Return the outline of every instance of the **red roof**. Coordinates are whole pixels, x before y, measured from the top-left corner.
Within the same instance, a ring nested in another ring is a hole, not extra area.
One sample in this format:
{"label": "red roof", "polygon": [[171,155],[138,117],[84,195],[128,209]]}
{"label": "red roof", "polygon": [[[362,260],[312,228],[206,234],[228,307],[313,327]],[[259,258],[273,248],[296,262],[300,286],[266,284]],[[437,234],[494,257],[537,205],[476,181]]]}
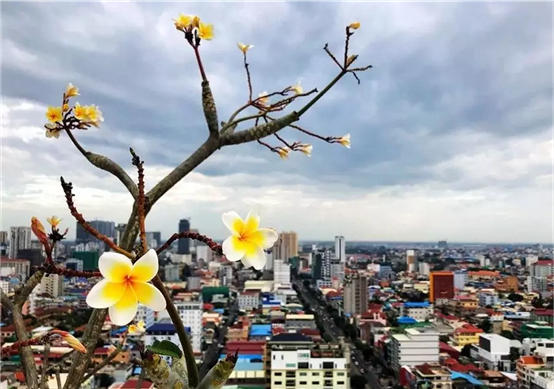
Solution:
{"label": "red roof", "polygon": [[225,348],[227,353],[235,353],[238,349],[239,354],[263,354],[266,342],[264,341],[228,341]]}
{"label": "red roof", "polygon": [[526,365],[539,365],[543,364],[543,361],[541,359],[534,356],[523,356],[517,361],[519,362]]}
{"label": "red roof", "polygon": [[[137,386],[137,380],[129,380],[123,384],[120,388],[123,389],[135,389]],[[143,380],[141,384],[140,388],[144,389],[148,389],[154,387],[153,383],[147,380]]]}
{"label": "red roof", "polygon": [[550,309],[544,309],[540,308],[534,310],[535,315],[540,316],[547,316],[551,317],[554,316],[554,310]]}
{"label": "red roof", "polygon": [[532,265],[543,265],[541,266],[550,265],[554,265],[554,260],[540,260],[536,262]]}
{"label": "red roof", "polygon": [[485,332],[481,329],[470,324],[465,323],[462,327],[457,328],[454,332],[455,334],[470,333],[481,333]]}

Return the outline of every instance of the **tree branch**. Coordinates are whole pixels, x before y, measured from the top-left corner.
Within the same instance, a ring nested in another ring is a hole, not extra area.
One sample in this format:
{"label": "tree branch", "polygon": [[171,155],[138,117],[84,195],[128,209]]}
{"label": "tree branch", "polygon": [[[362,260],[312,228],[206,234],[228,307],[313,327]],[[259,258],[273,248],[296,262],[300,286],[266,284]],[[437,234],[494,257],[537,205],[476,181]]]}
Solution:
{"label": "tree branch", "polygon": [[13,312],[14,308],[14,304],[13,303],[10,299],[4,292],[1,288],[0,290],[0,302],[3,307],[7,309],[11,312]]}
{"label": "tree branch", "polygon": [[93,376],[104,367],[110,363],[121,351],[121,347],[117,347],[110,355],[99,364],[90,372],[84,376],[82,382],[86,382],[91,376]]}
{"label": "tree branch", "polygon": [[[19,351],[21,359],[21,364],[25,377],[25,381],[29,389],[39,389],[38,373],[36,367],[32,350],[30,346],[20,347]],[[16,336],[19,342],[24,342],[28,340],[27,331],[20,307],[16,304],[12,313],[13,322],[15,329]]]}
{"label": "tree branch", "polygon": [[45,271],[39,270],[32,275],[26,282],[22,287],[15,292],[14,303],[17,307],[21,307],[35,288],[41,281]]}
{"label": "tree branch", "polygon": [[136,199],[138,195],[138,189],[136,185],[123,168],[108,157],[90,152],[83,149],[83,148],[76,139],[71,130],[66,130],[67,133],[71,141],[84,157],[93,165],[102,170],[109,172],[122,182],[132,196],[132,197]]}
{"label": "tree branch", "polygon": [[221,146],[224,146],[245,143],[252,141],[261,139],[265,137],[273,134],[284,128],[290,124],[298,120],[300,117],[297,112],[292,112],[284,116],[269,123],[265,123],[261,125],[255,126],[245,130],[226,135],[220,139]]}
{"label": "tree branch", "polygon": [[202,81],[202,104],[205,117],[208,127],[210,136],[217,138],[219,135],[219,127],[217,111],[214,98],[208,81]]}
{"label": "tree branch", "polygon": [[48,377],[47,369],[49,360],[50,350],[50,345],[48,342],[44,347],[43,357],[43,361],[41,377],[40,386],[41,389],[47,389],[47,385]]}
{"label": "tree branch", "polygon": [[221,255],[222,253],[222,247],[218,244],[208,237],[195,232],[187,231],[179,233],[174,233],[163,245],[159,247],[156,251],[158,255],[167,249],[175,240],[182,239],[191,239],[199,241],[204,243],[209,246],[211,250]]}

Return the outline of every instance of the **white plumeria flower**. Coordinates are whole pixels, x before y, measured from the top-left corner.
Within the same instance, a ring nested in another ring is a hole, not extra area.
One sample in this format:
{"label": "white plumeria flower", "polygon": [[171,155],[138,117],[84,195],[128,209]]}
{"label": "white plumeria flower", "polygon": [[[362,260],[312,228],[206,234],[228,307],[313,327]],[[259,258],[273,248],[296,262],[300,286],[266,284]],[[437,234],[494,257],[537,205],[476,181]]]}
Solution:
{"label": "white plumeria flower", "polygon": [[301,94],[303,93],[303,89],[299,80],[295,85],[294,85],[289,88],[297,94]]}
{"label": "white plumeria flower", "polygon": [[245,267],[253,267],[257,270],[262,269],[266,263],[266,255],[264,250],[272,247],[278,239],[278,235],[275,230],[267,228],[259,228],[260,219],[257,211],[251,210],[244,221],[235,211],[227,212],[222,215],[223,222],[232,234],[232,235],[223,242],[222,247],[223,253],[229,261],[235,262],[241,260]]}
{"label": "white plumeria flower", "polygon": [[91,308],[109,308],[109,319],[115,324],[120,326],[127,325],[136,317],[138,302],[156,311],[160,311],[166,309],[166,302],[162,294],[158,289],[148,282],[158,274],[158,258],[155,250],[151,249],[133,264],[130,259],[121,254],[113,252],[106,252],[99,258],[99,269],[104,279],[94,286],[87,296],[86,301]]}
{"label": "white plumeria flower", "polygon": [[348,148],[350,148],[351,142],[351,135],[349,134],[347,134],[338,139],[338,143],[339,143],[345,147]]}

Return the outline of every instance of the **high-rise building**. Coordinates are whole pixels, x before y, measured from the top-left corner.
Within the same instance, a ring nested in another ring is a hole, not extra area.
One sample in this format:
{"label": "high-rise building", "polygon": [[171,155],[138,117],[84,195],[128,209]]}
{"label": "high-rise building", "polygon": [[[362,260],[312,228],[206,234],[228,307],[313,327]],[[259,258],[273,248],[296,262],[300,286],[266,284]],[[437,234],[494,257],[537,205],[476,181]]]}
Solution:
{"label": "high-rise building", "polygon": [[[190,254],[190,239],[179,239],[178,241],[178,245],[177,254]],[[190,223],[189,219],[180,219],[178,229],[180,233],[182,232],[186,232],[190,231]]]}
{"label": "high-rise building", "polygon": [[459,290],[463,289],[466,285],[468,281],[468,275],[466,271],[464,270],[456,270],[454,273],[454,288]]}
{"label": "high-rise building", "polygon": [[32,236],[31,227],[21,226],[23,227],[10,227],[10,235],[9,258],[17,259],[18,255],[18,251],[24,249],[31,249],[31,240]]}
{"label": "high-rise building", "polygon": [[115,228],[115,243],[119,245],[121,242],[121,238],[127,226],[127,224],[125,223],[119,223]]}
{"label": "high-rise building", "polygon": [[272,249],[274,259],[279,259],[288,260],[289,258],[298,256],[298,237],[296,232],[281,232],[279,236]]}
{"label": "high-rise building", "polygon": [[291,280],[291,274],[290,265],[286,263],[281,259],[276,259],[274,262],[274,282],[278,284],[289,285]]}
{"label": "high-rise building", "polygon": [[[190,328],[190,332],[192,340],[192,347],[194,352],[201,352],[202,326],[203,302],[191,299],[190,301],[178,301],[174,303],[178,311],[184,326]],[[158,321],[162,321],[170,317],[166,310],[158,312]]]}
{"label": "high-rise building", "polygon": [[417,365],[421,365],[425,363],[434,363],[439,361],[439,334],[434,327],[419,327],[417,328],[408,328],[403,330],[403,333],[396,333],[391,335],[391,341],[389,346],[391,366],[394,371],[399,372],[402,366],[407,366],[412,367]]}
{"label": "high-rise building", "polygon": [[[115,222],[109,221],[93,220],[88,223],[101,234],[111,239],[116,239],[116,233]],[[76,243],[94,242],[98,240],[91,235],[76,221]]]}
{"label": "high-rise building", "polygon": [[358,273],[354,275],[346,277],[344,283],[343,295],[344,309],[344,313],[352,315],[360,315],[367,311],[368,303],[368,280],[366,275]]}
{"label": "high-rise building", "polygon": [[407,271],[411,273],[413,273],[417,271],[417,259],[415,254],[415,250],[407,250],[406,253]]}
{"label": "high-rise building", "polygon": [[48,294],[53,297],[58,297],[63,296],[63,284],[64,276],[56,274],[47,274],[42,277],[41,283],[41,288],[42,292]]}
{"label": "high-rise building", "polygon": [[435,271],[430,273],[430,280],[429,299],[431,303],[442,303],[446,302],[454,297],[454,273],[450,271]]}
{"label": "high-rise building", "polygon": [[8,242],[8,232],[6,231],[0,231],[0,244],[7,244]]}
{"label": "high-rise building", "polygon": [[546,291],[548,288],[548,278],[554,275],[554,261],[549,259],[550,260],[539,260],[533,263],[529,268],[529,276],[527,281],[527,285],[528,291]]}
{"label": "high-rise building", "polygon": [[345,240],[344,236],[335,236],[335,256],[341,263],[345,263],[347,261],[346,260]]}

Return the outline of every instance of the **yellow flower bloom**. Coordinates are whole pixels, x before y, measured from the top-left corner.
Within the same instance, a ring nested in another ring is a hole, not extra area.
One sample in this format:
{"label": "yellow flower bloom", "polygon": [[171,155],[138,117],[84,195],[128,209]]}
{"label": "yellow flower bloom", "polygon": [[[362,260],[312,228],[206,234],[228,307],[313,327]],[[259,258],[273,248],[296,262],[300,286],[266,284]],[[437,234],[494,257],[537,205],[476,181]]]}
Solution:
{"label": "yellow flower bloom", "polygon": [[222,215],[223,222],[232,235],[225,240],[222,245],[222,250],[227,259],[233,262],[241,260],[245,267],[253,267],[258,270],[262,269],[265,265],[266,261],[266,255],[264,250],[271,248],[278,239],[278,235],[275,230],[267,228],[259,228],[260,219],[257,211],[251,210],[244,221],[235,211],[227,212]]}
{"label": "yellow flower bloom", "polygon": [[300,81],[298,81],[297,84],[294,85],[289,88],[297,94],[301,94],[303,93],[303,89],[301,85]]}
{"label": "yellow flower bloom", "polygon": [[342,137],[338,139],[338,143],[339,143],[344,146],[348,148],[350,148],[351,142],[351,138],[350,134],[347,134]]}
{"label": "yellow flower bloom", "polygon": [[65,112],[69,111],[69,104],[64,104],[62,108],[63,108],[63,112]]}
{"label": "yellow flower bloom", "polygon": [[250,49],[254,47],[254,45],[246,45],[240,42],[238,43],[237,44],[238,48],[245,54]]}
{"label": "yellow flower bloom", "polygon": [[311,157],[311,153],[313,149],[313,146],[310,144],[301,144],[298,146],[298,150],[305,154],[306,156]]}
{"label": "yellow flower bloom", "polygon": [[269,100],[268,93],[267,91],[264,91],[258,95],[258,99],[257,101],[260,105],[265,106],[269,104]]}
{"label": "yellow flower bloom", "polygon": [[287,147],[278,147],[276,151],[282,159],[288,159],[288,155],[290,151],[291,150]]}
{"label": "yellow flower bloom", "polygon": [[32,217],[31,220],[31,227],[32,231],[37,238],[42,244],[46,244],[48,241],[48,237],[44,228],[44,227],[40,221],[37,217]]}
{"label": "yellow flower bloom", "polygon": [[206,24],[200,21],[200,23],[198,29],[198,35],[201,39],[206,40],[212,40],[214,36],[214,28],[213,24]]}
{"label": "yellow flower bloom", "polygon": [[354,22],[349,25],[350,30],[351,29],[354,29],[355,30],[359,28],[360,28],[361,25],[360,22]]}
{"label": "yellow flower bloom", "polygon": [[59,218],[55,216],[50,217],[52,218],[47,218],[47,222],[54,228],[56,228],[58,226],[62,219]]}
{"label": "yellow flower bloom", "polygon": [[70,83],[69,83],[66,89],[65,94],[65,98],[69,98],[74,97],[79,95],[79,88],[72,85],[74,84]]}
{"label": "yellow flower bloom", "polygon": [[51,333],[54,333],[60,335],[62,339],[63,340],[67,343],[74,349],[79,352],[84,353],[88,352],[87,351],[83,344],[76,338],[68,332],[60,330],[52,330]]}
{"label": "yellow flower bloom", "polygon": [[94,105],[90,105],[85,107],[87,120],[91,122],[96,123],[104,121],[104,119],[102,113],[98,107]]}
{"label": "yellow flower bloom", "polygon": [[184,30],[188,28],[190,26],[194,16],[189,15],[185,15],[180,13],[177,19],[174,20],[174,24],[177,29],[180,30]]}
{"label": "yellow flower bloom", "polygon": [[194,16],[192,17],[191,26],[193,28],[199,28],[201,22],[199,17],[198,16]]}
{"label": "yellow flower bloom", "polygon": [[109,317],[114,324],[122,326],[132,322],[137,312],[138,302],[156,311],[160,311],[166,309],[166,303],[162,293],[148,282],[158,274],[158,258],[155,250],[151,249],[133,264],[130,259],[121,254],[113,252],[106,252],[99,258],[99,270],[104,278],[92,288],[86,298],[87,304],[93,308],[109,308]]}
{"label": "yellow flower bloom", "polygon": [[53,123],[61,121],[63,117],[62,107],[55,107],[49,106],[47,109],[46,116],[49,121]]}
{"label": "yellow flower bloom", "polygon": [[78,119],[78,120],[85,121],[88,119],[87,114],[87,108],[86,106],[82,106],[77,102],[76,102],[73,112],[74,117]]}

